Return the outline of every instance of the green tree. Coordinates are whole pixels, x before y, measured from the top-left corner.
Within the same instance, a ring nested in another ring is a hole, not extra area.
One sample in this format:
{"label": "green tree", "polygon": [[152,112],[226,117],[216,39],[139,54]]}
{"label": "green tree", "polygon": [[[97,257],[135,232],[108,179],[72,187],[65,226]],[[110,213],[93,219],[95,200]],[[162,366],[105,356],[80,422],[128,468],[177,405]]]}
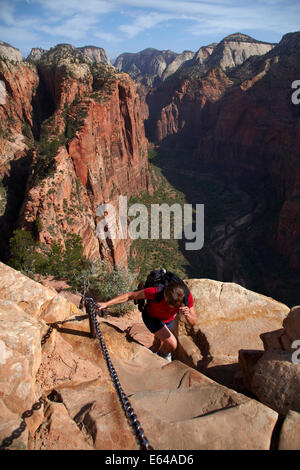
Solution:
{"label": "green tree", "polygon": [[36,243],[31,232],[23,230],[18,229],[13,232],[13,237],[9,240],[11,258],[9,264],[16,269],[22,270],[28,266],[28,255],[33,253],[33,249],[36,245]]}
{"label": "green tree", "polygon": [[[109,265],[109,263],[103,260],[99,260],[91,264],[89,280],[90,293],[99,300],[106,301],[112,298],[129,291],[134,288],[135,276],[131,271],[121,266],[117,266],[113,267]],[[122,315],[126,312],[132,310],[133,306],[132,302],[126,302],[126,303],[114,306],[113,309],[115,313]]]}

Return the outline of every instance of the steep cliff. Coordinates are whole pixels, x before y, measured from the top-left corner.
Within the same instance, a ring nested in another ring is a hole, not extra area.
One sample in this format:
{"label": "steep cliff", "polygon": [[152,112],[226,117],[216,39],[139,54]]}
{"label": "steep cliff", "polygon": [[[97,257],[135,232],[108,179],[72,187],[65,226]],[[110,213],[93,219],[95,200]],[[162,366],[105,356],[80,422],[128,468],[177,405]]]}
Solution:
{"label": "steep cliff", "polygon": [[27,180],[32,156],[32,145],[33,109],[32,102],[39,84],[39,78],[34,66],[23,61],[20,51],[2,42],[0,48],[0,80],[3,85],[2,91],[3,95],[0,104],[0,216],[1,231],[0,254],[4,254],[11,231],[11,227],[15,224],[17,215],[24,197],[24,184]]}
{"label": "steep cliff", "polygon": [[[63,240],[68,232],[76,233],[83,237],[84,254],[93,260],[102,256],[114,263],[126,264],[130,240],[104,240],[100,242],[96,234],[97,221],[96,208],[103,202],[112,203],[118,211],[118,195],[137,195],[141,191],[152,190],[147,167],[147,143],[141,118],[139,100],[133,82],[127,74],[117,73],[113,68],[105,64],[95,62],[70,45],[59,45],[40,56],[35,65],[22,61],[20,71],[28,95],[28,106],[16,111],[16,129],[20,134],[22,122],[26,118],[26,129],[31,138],[27,140],[32,155],[30,173],[19,218],[18,225],[31,230],[39,219],[39,240],[49,245],[55,240]],[[1,69],[10,96],[15,79],[8,72],[12,68],[15,76],[18,65],[2,62]],[[23,102],[27,94],[19,92],[19,101]],[[6,103],[0,110],[7,115],[9,111]],[[29,80],[25,74],[26,69],[31,72]],[[2,145],[8,145],[6,137]],[[8,132],[8,123],[3,132]],[[13,153],[11,159],[16,160]]]}

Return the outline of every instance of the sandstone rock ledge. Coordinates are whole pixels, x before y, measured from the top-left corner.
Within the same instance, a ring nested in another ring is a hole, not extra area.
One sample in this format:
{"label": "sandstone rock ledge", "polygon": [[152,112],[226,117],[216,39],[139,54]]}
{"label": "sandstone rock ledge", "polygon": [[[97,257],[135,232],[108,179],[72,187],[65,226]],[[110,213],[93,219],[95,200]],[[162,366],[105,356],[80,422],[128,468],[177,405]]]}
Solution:
{"label": "sandstone rock ledge", "polygon": [[[299,396],[300,386],[300,343],[299,339],[300,325],[300,306],[294,306],[283,321],[282,328],[260,335],[264,346],[264,350],[239,350],[239,359],[244,382],[245,388],[256,396],[258,400],[274,410],[279,414],[283,423],[279,437],[278,448],[286,450],[300,450],[300,400]],[[294,341],[297,343],[293,346]]]}
{"label": "sandstone rock ledge", "polygon": [[[28,427],[21,437],[13,442],[11,449],[139,449],[133,433],[124,415],[106,367],[97,339],[93,340],[79,334],[89,330],[88,320],[77,321],[83,313],[54,291],[31,280],[0,262],[0,320],[1,324],[0,349],[0,441],[9,435],[21,421],[20,415],[42,395],[46,398],[46,406],[26,420]],[[177,360],[169,363],[134,341],[128,341],[126,333],[100,319],[100,326],[106,345],[123,387],[129,398],[153,449],[269,449],[278,413],[267,406],[215,382],[194,369]],[[60,333],[54,330],[50,338],[41,349],[40,341],[47,329],[46,322],[67,319],[72,320],[65,325],[69,332]]]}
{"label": "sandstone rock ledge", "polygon": [[228,283],[206,279],[190,279],[185,281],[193,295],[195,308],[197,315],[197,323],[192,329],[177,316],[177,334],[179,342],[179,347],[176,353],[176,358],[214,379],[220,381],[224,384],[231,387],[234,382],[234,377],[238,369],[239,355],[239,349],[261,349],[262,343],[260,335],[281,328],[283,321],[289,313],[289,307],[273,299],[246,289],[234,283]]}

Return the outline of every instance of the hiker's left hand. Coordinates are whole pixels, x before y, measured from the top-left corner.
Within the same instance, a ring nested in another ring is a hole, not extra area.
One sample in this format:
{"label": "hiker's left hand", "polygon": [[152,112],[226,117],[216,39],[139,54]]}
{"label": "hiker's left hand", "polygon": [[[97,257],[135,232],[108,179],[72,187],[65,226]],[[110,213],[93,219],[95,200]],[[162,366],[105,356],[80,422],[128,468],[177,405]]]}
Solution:
{"label": "hiker's left hand", "polygon": [[102,310],[107,308],[107,304],[104,302],[100,302],[102,303],[97,303],[97,306],[99,310]]}

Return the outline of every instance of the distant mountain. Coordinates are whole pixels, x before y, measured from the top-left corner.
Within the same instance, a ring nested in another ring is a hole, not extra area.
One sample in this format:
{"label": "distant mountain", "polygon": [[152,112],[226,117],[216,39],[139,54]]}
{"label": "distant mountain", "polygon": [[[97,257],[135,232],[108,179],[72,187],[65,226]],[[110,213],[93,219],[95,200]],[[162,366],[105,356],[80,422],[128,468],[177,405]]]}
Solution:
{"label": "distant mountain", "polygon": [[214,67],[220,67],[222,70],[227,71],[241,64],[250,57],[258,55],[263,55],[270,51],[276,44],[259,41],[247,35],[240,33],[235,33],[226,37],[218,43],[214,43],[200,48],[195,54],[192,60],[186,61],[178,71],[178,75],[182,76],[187,73],[195,73],[200,76],[205,74]]}
{"label": "distant mountain", "polygon": [[150,86],[156,86],[163,80],[173,73],[187,60],[192,59],[195,53],[191,51],[185,51],[180,54],[174,52],[170,50],[159,50],[151,48],[148,48],[137,53],[124,53],[118,56],[114,64],[116,68],[129,74],[134,79],[143,85]]}
{"label": "distant mountain", "polygon": [[19,49],[16,48],[5,42],[1,41],[0,42],[0,59],[7,59],[11,61],[18,62],[22,61],[23,57]]}
{"label": "distant mountain", "polygon": [[259,41],[247,35],[240,33],[235,33],[226,37],[219,43],[213,43],[209,45],[200,47],[196,53],[191,51],[185,51],[180,54],[174,52],[170,50],[160,50],[148,48],[137,53],[122,53],[116,60],[114,64],[117,69],[127,73],[137,82],[148,87],[155,87],[172,75],[178,71],[179,73],[187,68],[197,67],[199,71],[205,73],[212,67],[217,66],[225,70],[229,69],[241,64],[249,57],[255,55],[263,55],[273,48],[275,44]]}
{"label": "distant mountain", "polygon": [[250,57],[256,55],[263,55],[270,51],[276,44],[259,41],[247,35],[239,33],[235,33],[224,38],[214,49],[207,61],[208,67],[219,66],[224,70],[229,69],[241,64]]}
{"label": "distant mountain", "polygon": [[55,49],[55,51],[59,50],[63,53],[70,52],[74,55],[88,63],[104,63],[108,65],[112,66],[111,62],[104,49],[99,47],[93,46],[86,46],[77,48],[69,44],[60,44],[52,48],[48,51],[40,48],[33,48],[27,58],[29,60],[36,62],[40,61],[45,54],[50,53]]}

